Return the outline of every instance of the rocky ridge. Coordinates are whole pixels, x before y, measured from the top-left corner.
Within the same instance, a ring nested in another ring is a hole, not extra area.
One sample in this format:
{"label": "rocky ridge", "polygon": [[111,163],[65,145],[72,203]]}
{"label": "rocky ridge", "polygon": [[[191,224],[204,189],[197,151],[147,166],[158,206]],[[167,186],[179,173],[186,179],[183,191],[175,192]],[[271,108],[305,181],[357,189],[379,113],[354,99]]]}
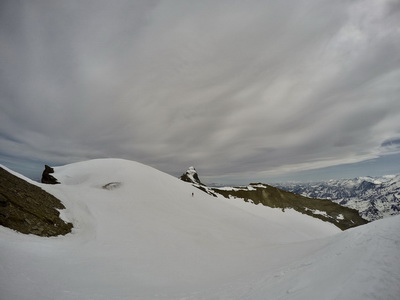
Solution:
{"label": "rocky ridge", "polygon": [[[274,208],[279,208],[283,210],[288,209],[293,209],[301,213],[332,223],[343,230],[368,223],[368,221],[362,218],[359,214],[357,210],[351,208],[345,207],[333,202],[321,199],[309,198],[262,183],[253,183],[247,186],[235,187],[215,187],[211,188],[199,183],[199,177],[193,166],[191,167],[179,178],[190,183],[203,191],[216,197],[218,194],[231,199],[243,199],[244,201],[262,205]],[[190,176],[185,175],[190,174]],[[197,180],[192,179],[197,178]]]}
{"label": "rocky ridge", "polygon": [[180,179],[183,181],[190,183],[194,186],[212,196],[217,197],[217,196],[213,191],[212,189],[208,187],[200,181],[198,174],[196,170],[193,166],[190,166],[187,171],[180,176]]}

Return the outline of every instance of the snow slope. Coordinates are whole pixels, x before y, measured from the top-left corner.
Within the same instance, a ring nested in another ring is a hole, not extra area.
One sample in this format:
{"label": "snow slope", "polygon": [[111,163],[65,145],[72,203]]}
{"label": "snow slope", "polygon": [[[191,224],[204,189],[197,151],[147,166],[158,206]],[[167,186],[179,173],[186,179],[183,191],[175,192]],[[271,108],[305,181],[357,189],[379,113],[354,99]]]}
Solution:
{"label": "snow slope", "polygon": [[63,201],[67,209],[62,212],[63,218],[74,223],[74,231],[66,236],[47,238],[21,234],[0,226],[0,300],[47,299],[398,299],[400,276],[400,217],[394,217],[342,232],[335,226],[293,211],[283,211],[240,201],[213,197],[176,178],[139,163],[117,159],[100,159],[56,167],[54,176],[63,184],[52,186],[36,184]]}

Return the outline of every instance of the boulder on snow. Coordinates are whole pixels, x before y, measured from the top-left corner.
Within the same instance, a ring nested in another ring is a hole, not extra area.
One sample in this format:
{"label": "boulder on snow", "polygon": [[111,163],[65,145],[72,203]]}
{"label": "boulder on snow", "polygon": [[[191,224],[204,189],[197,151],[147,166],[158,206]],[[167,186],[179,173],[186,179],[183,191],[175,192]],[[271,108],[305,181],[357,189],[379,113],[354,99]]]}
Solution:
{"label": "boulder on snow", "polygon": [[32,234],[40,236],[48,237],[52,236],[65,235],[71,232],[73,225],[61,219],[59,209],[66,209],[59,199],[48,193],[39,187],[28,182],[12,174],[6,170],[0,167],[0,225],[17,231],[26,234]]}
{"label": "boulder on snow", "polygon": [[47,184],[59,184],[58,180],[53,176],[52,177],[51,173],[54,173],[54,169],[47,165],[45,165],[45,169],[42,174],[41,182]]}

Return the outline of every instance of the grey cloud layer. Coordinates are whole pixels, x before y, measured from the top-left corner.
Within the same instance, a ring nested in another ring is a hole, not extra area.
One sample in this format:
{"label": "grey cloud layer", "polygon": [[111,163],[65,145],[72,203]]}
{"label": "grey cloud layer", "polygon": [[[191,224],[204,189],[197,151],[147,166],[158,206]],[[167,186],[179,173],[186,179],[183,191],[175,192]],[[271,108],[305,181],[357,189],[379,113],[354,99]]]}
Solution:
{"label": "grey cloud layer", "polygon": [[3,1],[1,5],[0,32],[0,87],[1,93],[0,130],[1,154],[11,156],[63,163],[95,157],[114,156],[137,160],[171,173],[178,172],[192,164],[201,166],[203,172],[211,177],[239,173],[279,173],[363,160],[384,153],[382,142],[400,137],[399,115],[400,111],[400,9],[397,1],[172,1],[44,1]]}

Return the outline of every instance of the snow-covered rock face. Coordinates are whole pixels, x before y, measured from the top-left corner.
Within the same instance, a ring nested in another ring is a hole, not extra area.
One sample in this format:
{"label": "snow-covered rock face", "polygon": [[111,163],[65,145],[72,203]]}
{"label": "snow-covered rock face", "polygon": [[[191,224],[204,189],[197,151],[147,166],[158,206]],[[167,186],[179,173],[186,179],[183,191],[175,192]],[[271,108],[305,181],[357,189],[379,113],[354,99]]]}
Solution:
{"label": "snow-covered rock face", "polygon": [[60,199],[65,206],[61,216],[74,224],[73,232],[63,237],[45,238],[20,234],[0,226],[0,298],[9,300],[48,299],[64,300],[179,299],[251,299],[256,300],[277,299],[318,299],[395,299],[399,293],[400,269],[398,265],[400,253],[398,249],[400,217],[383,220],[343,232],[333,225],[290,210],[285,211],[247,203],[239,199],[216,198],[201,192],[192,185],[142,164],[124,160],[100,159],[53,168],[60,185],[42,185],[43,189]]}
{"label": "snow-covered rock face", "polygon": [[388,175],[379,178],[365,177],[360,177],[352,179],[332,180],[323,182],[303,183],[297,183],[279,184],[278,187],[307,197],[328,199],[347,207],[353,208],[359,211],[361,216],[367,220],[372,221],[386,217],[400,214],[400,175]]}
{"label": "snow-covered rock face", "polygon": [[200,181],[198,174],[196,170],[192,165],[185,173],[180,176],[180,180],[190,183],[195,187],[208,194],[212,196],[217,197],[217,196],[212,189],[208,187]]}
{"label": "snow-covered rock face", "polygon": [[186,182],[188,182],[196,184],[204,185],[200,180],[198,174],[196,170],[193,166],[190,166],[186,172],[182,175],[181,175],[180,179]]}

